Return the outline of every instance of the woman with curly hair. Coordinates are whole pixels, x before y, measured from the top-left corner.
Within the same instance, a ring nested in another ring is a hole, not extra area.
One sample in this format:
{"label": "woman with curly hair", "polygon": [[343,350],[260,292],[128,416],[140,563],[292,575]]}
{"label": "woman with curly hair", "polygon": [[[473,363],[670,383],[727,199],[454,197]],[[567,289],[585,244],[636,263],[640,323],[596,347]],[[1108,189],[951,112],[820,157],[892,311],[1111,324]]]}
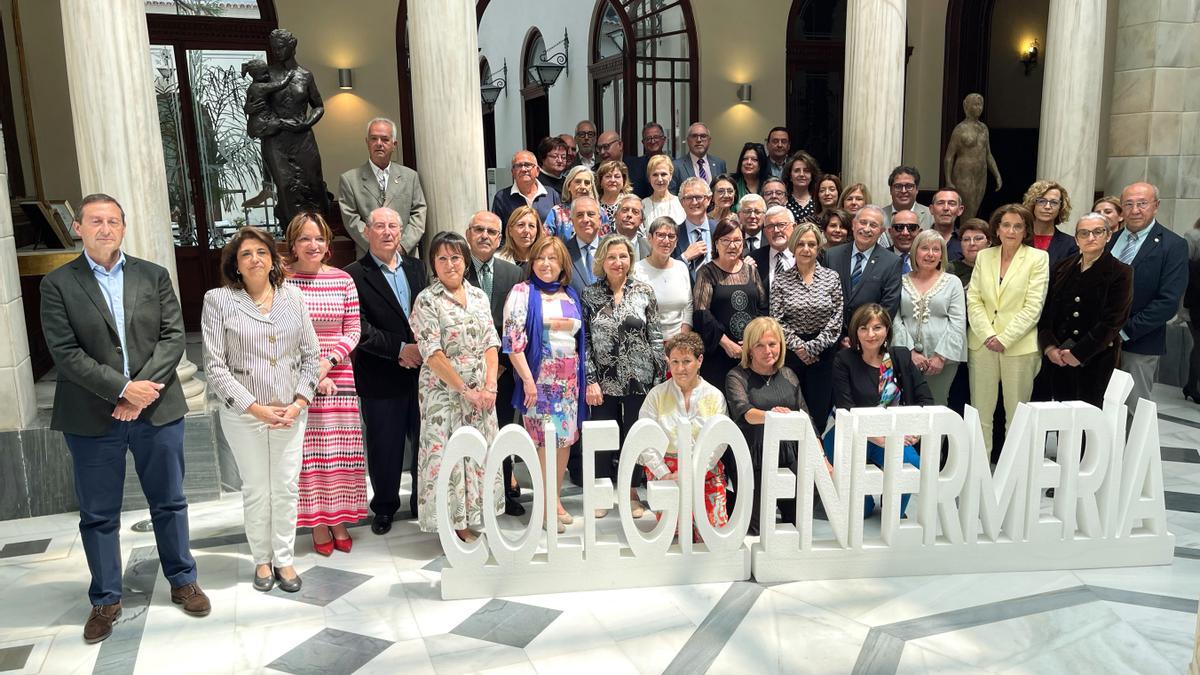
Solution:
{"label": "woman with curly hair", "polygon": [[1023,198],[1023,206],[1033,214],[1034,221],[1033,234],[1033,246],[1048,253],[1051,270],[1061,260],[1078,253],[1078,247],[1074,237],[1058,229],[1059,224],[1067,221],[1070,215],[1072,206],[1066,189],[1055,181],[1039,180],[1030,185]]}

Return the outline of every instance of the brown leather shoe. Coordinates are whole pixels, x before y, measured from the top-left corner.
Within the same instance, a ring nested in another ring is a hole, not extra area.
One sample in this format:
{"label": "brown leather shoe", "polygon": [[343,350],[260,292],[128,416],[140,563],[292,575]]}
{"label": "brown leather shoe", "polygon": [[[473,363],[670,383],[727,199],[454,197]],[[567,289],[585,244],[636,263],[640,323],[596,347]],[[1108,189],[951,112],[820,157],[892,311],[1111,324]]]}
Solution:
{"label": "brown leather shoe", "polygon": [[83,636],[86,643],[93,644],[102,641],[111,635],[113,623],[121,616],[122,610],[121,602],[107,605],[94,605],[84,628]]}
{"label": "brown leather shoe", "polygon": [[200,617],[207,616],[211,610],[211,605],[209,599],[196,583],[189,583],[171,590],[171,598],[173,603],[182,605],[183,611],[189,615]]}

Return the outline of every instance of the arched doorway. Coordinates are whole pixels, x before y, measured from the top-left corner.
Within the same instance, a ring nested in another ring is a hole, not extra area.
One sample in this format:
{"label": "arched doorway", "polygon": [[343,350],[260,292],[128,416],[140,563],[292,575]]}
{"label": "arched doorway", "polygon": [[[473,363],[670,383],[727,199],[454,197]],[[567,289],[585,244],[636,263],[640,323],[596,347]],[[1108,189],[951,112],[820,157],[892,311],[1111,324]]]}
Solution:
{"label": "arched doorway", "polygon": [[524,147],[532,152],[536,150],[537,144],[550,133],[549,101],[546,87],[534,79],[531,69],[538,60],[544,57],[547,48],[538,28],[531,28],[525,39],[521,62],[521,95],[523,99],[523,113]]}
{"label": "arched doorway", "polygon": [[264,195],[263,165],[259,141],[246,135],[246,115],[242,108],[249,79],[241,77],[241,64],[252,59],[268,59],[264,49],[270,32],[278,27],[272,0],[226,0],[220,3],[180,3],[169,0],[145,0],[155,90],[166,170],[181,303],[185,324],[190,329],[198,328],[204,292],[220,284],[219,253],[228,236],[243,224],[261,225],[281,236],[279,224],[274,222],[271,199],[253,200]]}
{"label": "arched doorway", "polygon": [[814,155],[822,168],[839,174],[842,155],[842,126],[846,19],[847,11],[846,0],[794,0],[787,23],[786,116],[793,151],[802,148]]}

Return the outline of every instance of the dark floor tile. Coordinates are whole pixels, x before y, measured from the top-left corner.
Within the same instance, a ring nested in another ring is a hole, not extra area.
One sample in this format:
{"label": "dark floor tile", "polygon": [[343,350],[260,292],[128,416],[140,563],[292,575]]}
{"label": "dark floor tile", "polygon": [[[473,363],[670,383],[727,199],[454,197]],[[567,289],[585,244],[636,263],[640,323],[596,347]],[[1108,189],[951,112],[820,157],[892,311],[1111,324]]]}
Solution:
{"label": "dark floor tile", "polygon": [[34,555],[44,553],[47,549],[52,539],[40,539],[21,542],[17,542],[5,544],[0,551],[0,558],[8,558],[29,555]]}
{"label": "dark floor tile", "polygon": [[447,558],[443,555],[434,559],[424,566],[422,568],[423,570],[435,572],[441,572],[447,564]]}
{"label": "dark floor tile", "polygon": [[1161,460],[1189,463],[1200,463],[1200,453],[1194,448],[1189,448],[1165,446],[1161,448]]}
{"label": "dark floor tile", "polygon": [[450,632],[454,634],[523,649],[560,615],[561,611],[516,602],[492,599]]}
{"label": "dark floor tile", "polygon": [[0,649],[0,672],[5,672],[21,670],[25,667],[29,656],[35,646],[32,644],[10,647]]}
{"label": "dark floor tile", "polygon": [[270,669],[298,675],[348,675],[359,669],[392,645],[390,641],[334,629],[326,628],[295,647],[268,665]]}
{"label": "dark floor tile", "polygon": [[269,594],[278,597],[323,607],[343,596],[372,578],[371,576],[322,566],[316,566],[302,573],[302,587],[299,592],[289,593],[282,591],[277,585]]}
{"label": "dark floor tile", "polygon": [[1200,513],[1200,494],[1166,491],[1165,494],[1165,503],[1168,510],[1180,511],[1196,513]]}

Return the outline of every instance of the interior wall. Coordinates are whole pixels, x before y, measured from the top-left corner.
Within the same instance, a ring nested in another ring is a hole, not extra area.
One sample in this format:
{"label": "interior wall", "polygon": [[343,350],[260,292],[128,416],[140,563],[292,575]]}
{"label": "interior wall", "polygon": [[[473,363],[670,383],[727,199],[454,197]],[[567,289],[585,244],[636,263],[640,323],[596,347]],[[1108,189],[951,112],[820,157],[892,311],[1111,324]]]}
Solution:
{"label": "interior wall", "polygon": [[913,51],[907,64],[906,79],[902,161],[917,168],[922,174],[922,189],[936,189],[939,175],[941,132],[941,116],[947,7],[948,0],[911,0],[907,3],[908,19],[908,41]]}
{"label": "interior wall", "polygon": [[[381,116],[399,122],[399,95],[397,77],[396,25],[399,0],[354,0],[354,11],[348,11],[345,5],[324,0],[276,0],[275,4],[279,27],[291,30],[298,40],[297,61],[314,74],[325,104],[325,114],[314,130],[321,154],[324,177],[330,192],[336,194],[339,174],[366,162],[365,125],[371,118]],[[337,68],[352,68],[355,89],[348,91],[338,90]]]}
{"label": "interior wall", "polygon": [[[1027,0],[1018,5],[997,1],[992,19],[988,77],[988,90],[985,94],[985,118],[989,127],[1034,129],[1040,126],[1040,106],[1043,72],[1042,64],[1046,48],[1046,31],[1049,9],[1049,0]],[[1039,63],[1027,77],[1019,59],[1020,50],[1035,37],[1039,43]]]}

